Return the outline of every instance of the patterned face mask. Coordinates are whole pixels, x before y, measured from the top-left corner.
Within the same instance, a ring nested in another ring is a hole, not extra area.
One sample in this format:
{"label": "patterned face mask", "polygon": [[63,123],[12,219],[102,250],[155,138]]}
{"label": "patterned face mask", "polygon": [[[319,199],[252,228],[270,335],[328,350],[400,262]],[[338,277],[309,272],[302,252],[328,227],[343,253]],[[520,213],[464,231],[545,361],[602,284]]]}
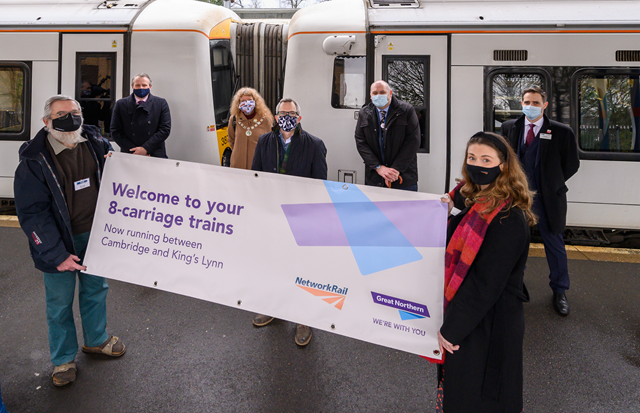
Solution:
{"label": "patterned face mask", "polygon": [[253,100],[246,100],[248,101],[244,101],[240,102],[239,107],[240,110],[247,115],[252,113],[255,107],[255,101]]}
{"label": "patterned face mask", "polygon": [[298,117],[294,116],[287,115],[283,116],[279,116],[278,119],[278,124],[281,130],[286,131],[284,132],[289,132],[294,130],[298,123]]}

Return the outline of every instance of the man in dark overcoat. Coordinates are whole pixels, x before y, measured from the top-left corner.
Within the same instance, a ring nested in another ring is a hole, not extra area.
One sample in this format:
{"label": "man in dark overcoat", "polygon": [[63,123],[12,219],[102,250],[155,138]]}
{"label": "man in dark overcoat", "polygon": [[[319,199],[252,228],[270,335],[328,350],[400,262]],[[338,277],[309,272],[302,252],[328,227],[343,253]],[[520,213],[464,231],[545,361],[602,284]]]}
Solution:
{"label": "man in dark overcoat", "polygon": [[365,164],[365,184],[373,186],[386,186],[392,188],[417,191],[418,172],[417,167],[417,152],[420,146],[420,128],[418,118],[415,110],[411,104],[393,97],[393,92],[385,81],[379,80],[371,85],[370,92],[371,102],[360,110],[355,131],[355,138],[357,149]]}
{"label": "man in dark overcoat", "polygon": [[148,155],[161,158],[167,158],[165,142],[171,131],[171,118],[168,104],[165,99],[151,94],[152,82],[148,74],[140,73],[133,78],[132,85],[133,93],[129,96],[117,101],[112,114],[110,129],[113,138],[120,147],[122,152],[138,155]]}
{"label": "man in dark overcoat", "polygon": [[[327,180],[326,148],[322,140],[303,130],[300,124],[302,118],[299,104],[294,99],[284,98],[277,104],[275,117],[277,124],[272,131],[261,136],[258,140],[254,155],[251,170],[284,174],[294,176]],[[294,339],[297,345],[305,346],[311,341],[312,331],[310,327],[303,325],[297,325],[296,333]],[[256,314],[253,320],[254,326],[261,327],[270,323],[274,318],[268,315]]]}
{"label": "man in dark overcoat", "polygon": [[553,291],[553,299],[554,309],[561,315],[568,316],[570,309],[566,293],[570,286],[566,252],[563,235],[566,224],[567,204],[567,190],[566,181],[578,171],[580,164],[576,139],[572,130],[569,126],[549,119],[544,112],[548,105],[545,91],[538,87],[524,89],[522,96],[523,115],[517,119],[505,122],[502,126],[502,134],[510,143],[517,154],[527,175],[531,189],[536,191],[533,209],[538,217],[538,228],[543,241],[550,272],[550,286]]}

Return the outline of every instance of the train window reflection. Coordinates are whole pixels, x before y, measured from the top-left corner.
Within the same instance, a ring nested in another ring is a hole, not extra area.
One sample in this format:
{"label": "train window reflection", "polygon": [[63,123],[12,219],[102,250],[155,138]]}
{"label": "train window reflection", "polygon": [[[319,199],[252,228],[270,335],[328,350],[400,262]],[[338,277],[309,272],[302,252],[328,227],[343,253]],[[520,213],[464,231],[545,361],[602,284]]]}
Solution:
{"label": "train window reflection", "polygon": [[229,120],[230,106],[231,101],[235,89],[236,79],[234,67],[232,61],[229,40],[210,40],[211,69],[213,98],[216,126],[218,128],[226,126]]}
{"label": "train window reflection", "polygon": [[99,128],[103,137],[110,137],[110,125],[112,109],[114,105],[115,96],[111,94],[112,83],[115,76],[116,63],[115,65],[116,53],[78,53],[77,58],[78,69],[76,73],[76,99],[80,103],[82,110],[85,124],[93,125]]}
{"label": "train window reflection", "polygon": [[620,74],[585,74],[578,78],[578,88],[579,106],[578,110],[579,122],[579,146],[584,151],[613,152],[631,152],[640,153],[640,75]]}
{"label": "train window reflection", "polygon": [[367,95],[365,69],[365,63],[366,61],[364,56],[340,56],[335,58],[334,63],[331,103],[333,108],[351,108],[353,109],[360,108],[364,105]]}
{"label": "train window reflection", "polygon": [[428,153],[430,149],[429,134],[428,135],[429,115],[429,100],[430,56],[388,56],[383,56],[383,78],[389,85],[393,92],[393,96],[414,106],[417,114],[420,127],[420,137],[421,141],[419,151]]}
{"label": "train window reflection", "polygon": [[532,73],[498,73],[493,76],[491,81],[492,105],[492,110],[493,130],[500,135],[501,131],[501,125],[506,121],[512,119],[516,119],[522,115],[522,106],[521,108],[522,93],[527,87],[537,86],[545,89],[544,80],[542,74]]}
{"label": "train window reflection", "polygon": [[25,70],[21,67],[8,67],[0,66],[0,134],[5,135],[5,134],[16,135],[24,131],[25,123],[25,106],[26,106],[24,89],[25,85]]}

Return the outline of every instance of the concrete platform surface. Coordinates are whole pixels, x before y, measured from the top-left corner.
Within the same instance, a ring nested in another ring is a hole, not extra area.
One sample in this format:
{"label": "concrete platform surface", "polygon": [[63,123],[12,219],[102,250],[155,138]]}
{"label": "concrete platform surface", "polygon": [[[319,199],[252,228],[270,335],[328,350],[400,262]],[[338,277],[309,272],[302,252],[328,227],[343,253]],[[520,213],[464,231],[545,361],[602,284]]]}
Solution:
{"label": "concrete platform surface", "polygon": [[[0,227],[0,377],[3,398],[10,413],[31,412],[66,413],[119,412],[434,412],[436,367],[416,356],[317,330],[309,346],[300,350],[293,342],[295,325],[281,320],[259,329],[251,325],[252,314],[236,309],[111,280],[108,302],[109,332],[124,339],[128,352],[119,360],[77,353],[78,381],[61,389],[52,385],[45,316],[44,289],[41,274],[33,268],[24,233],[18,228]],[[532,299],[525,307],[526,321],[524,372],[525,413],[562,413],[640,412],[640,264],[578,259],[569,261],[572,287],[568,294],[573,312],[564,319],[552,310],[545,258],[530,257],[525,277]],[[76,316],[79,334],[81,320]]]}

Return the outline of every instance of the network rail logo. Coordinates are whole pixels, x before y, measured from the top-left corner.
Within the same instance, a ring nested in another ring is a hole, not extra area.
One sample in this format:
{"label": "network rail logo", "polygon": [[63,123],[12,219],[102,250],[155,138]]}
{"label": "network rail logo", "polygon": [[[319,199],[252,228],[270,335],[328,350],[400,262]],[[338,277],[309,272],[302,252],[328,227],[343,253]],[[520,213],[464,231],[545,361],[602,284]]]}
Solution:
{"label": "network rail logo", "polygon": [[445,243],[447,207],[438,200],[394,201],[373,202],[356,186],[337,182],[323,181],[331,199],[332,203],[300,204],[285,204],[281,205],[297,244],[301,246],[335,246],[350,247],[362,275],[366,275],[418,261],[424,258],[415,247],[444,247]]}
{"label": "network rail logo", "polygon": [[397,309],[402,320],[422,319],[423,318],[430,317],[428,309],[426,305],[421,304],[399,298],[378,293],[371,291],[373,303]]}
{"label": "network rail logo", "polygon": [[348,290],[348,288],[343,288],[333,284],[322,284],[307,280],[297,277],[295,283],[300,288],[318,297],[322,297],[322,300],[332,305],[339,310],[342,310]]}

